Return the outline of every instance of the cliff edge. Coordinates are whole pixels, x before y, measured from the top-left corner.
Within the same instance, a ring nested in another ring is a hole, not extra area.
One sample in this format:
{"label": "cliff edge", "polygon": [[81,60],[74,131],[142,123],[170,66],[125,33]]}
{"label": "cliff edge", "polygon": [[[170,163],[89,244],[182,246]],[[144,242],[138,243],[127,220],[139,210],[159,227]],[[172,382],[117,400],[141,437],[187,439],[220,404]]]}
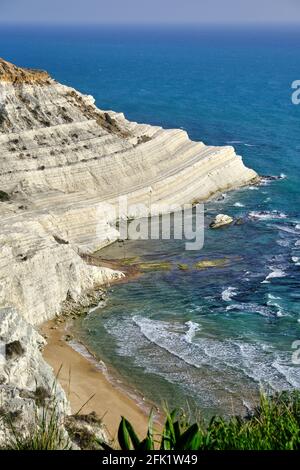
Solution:
{"label": "cliff edge", "polygon": [[5,61],[4,59],[0,58],[0,81],[4,81],[9,83],[18,84],[24,83],[31,84],[35,83],[44,84],[48,82],[50,78],[48,73],[44,71],[34,69],[24,68],[18,67],[9,62]]}
{"label": "cliff edge", "polygon": [[[129,205],[140,203],[149,204],[149,187],[151,191],[152,203],[181,204],[206,200],[219,192],[231,190],[248,184],[258,178],[254,171],[246,167],[232,146],[222,147],[208,146],[201,142],[192,142],[184,130],[162,128],[128,121],[123,114],[97,109],[93,98],[61,84],[52,79],[47,72],[21,68],[0,59],[0,308],[0,331],[5,331],[5,342],[9,344],[11,318],[17,324],[18,315],[22,316],[22,325],[37,325],[59,314],[66,299],[78,301],[85,292],[122,275],[112,270],[88,265],[81,255],[90,253],[115,240],[119,234],[111,225],[111,214],[98,209],[102,202],[115,206],[119,195],[127,195]],[[15,403],[19,402],[21,386],[29,391],[35,386],[33,364],[39,364],[35,374],[39,383],[40,377],[49,384],[51,376],[45,363],[45,374],[41,374],[42,360],[31,344],[25,359],[15,358],[8,366],[17,372],[20,363],[31,365],[22,370],[22,384],[9,383],[6,366],[0,366],[2,397],[15,397]],[[27,341],[18,327],[18,342]],[[29,337],[35,337],[32,328]]]}

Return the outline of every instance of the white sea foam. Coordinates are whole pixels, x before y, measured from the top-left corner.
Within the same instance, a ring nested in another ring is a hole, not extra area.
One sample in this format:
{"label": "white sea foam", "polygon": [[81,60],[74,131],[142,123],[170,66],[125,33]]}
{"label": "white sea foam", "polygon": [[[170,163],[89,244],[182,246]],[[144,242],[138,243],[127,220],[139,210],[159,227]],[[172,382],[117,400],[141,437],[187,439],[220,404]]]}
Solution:
{"label": "white sea foam", "polygon": [[286,272],[281,268],[272,266],[268,267],[271,271],[266,277],[264,281],[261,283],[269,283],[271,278],[272,279],[279,278],[283,278],[287,276]]}
{"label": "white sea foam", "polygon": [[92,308],[88,311],[88,315],[89,315],[95,311],[99,309],[100,309],[104,308],[107,304],[108,299],[107,298],[105,299],[100,301],[97,306],[96,306]]}
{"label": "white sea foam", "polygon": [[280,173],[280,175],[278,176],[270,176],[262,177],[261,180],[261,185],[265,186],[271,184],[272,182],[284,179],[288,178],[287,177],[284,173]]}
{"label": "white sea foam", "polygon": [[231,298],[237,295],[237,289],[234,287],[230,287],[230,286],[222,292],[222,296],[221,294],[223,300],[228,302],[229,301],[233,299]]}
{"label": "white sea foam", "polygon": [[185,335],[185,338],[187,342],[192,343],[192,341],[195,336],[196,332],[200,330],[200,325],[192,321],[189,321],[185,323],[188,328],[188,330]]}
{"label": "white sea foam", "polygon": [[289,384],[296,388],[299,388],[299,374],[297,374],[297,370],[295,367],[291,367],[282,362],[277,358],[272,364],[272,366],[280,372],[286,379]]}
{"label": "white sea foam", "polygon": [[249,217],[253,219],[262,220],[284,219],[288,217],[287,216],[285,213],[274,210],[272,211],[252,211],[249,213]]}
{"label": "white sea foam", "polygon": [[294,228],[288,227],[290,226],[280,225],[275,224],[272,226],[276,228],[280,231],[291,234],[295,235],[299,235],[299,231],[298,233]]}
{"label": "white sea foam", "polygon": [[273,294],[268,293],[268,298],[267,305],[273,307],[277,308],[277,317],[287,316],[285,315],[287,315],[278,301],[281,300],[281,297],[272,295]]}
{"label": "white sea foam", "polygon": [[236,396],[248,397],[257,390],[257,386],[280,391],[292,388],[296,384],[300,388],[300,368],[289,367],[290,353],[276,352],[271,345],[239,339],[221,339],[211,336],[205,336],[202,330],[190,340],[188,331],[194,331],[195,326],[194,322],[181,323],[176,321],[163,321],[146,318],[140,315],[120,318],[110,317],[104,325],[108,332],[115,339],[120,357],[130,357],[135,365],[142,368],[146,373],[158,375],[196,397],[206,406],[227,406],[229,412],[232,408],[232,393]]}
{"label": "white sea foam", "polygon": [[278,239],[280,240],[276,240],[276,243],[280,246],[284,247],[288,247],[290,245],[290,241],[286,239]]}
{"label": "white sea foam", "polygon": [[268,293],[268,298],[272,300],[278,300],[282,298],[278,296],[276,296],[272,295],[274,294]]}
{"label": "white sea foam", "polygon": [[182,360],[187,364],[197,368],[205,366],[209,366],[220,371],[224,371],[224,367],[228,367],[232,369],[234,375],[241,373],[260,383],[268,383],[276,389],[282,389],[287,388],[290,384],[294,385],[297,382],[300,386],[300,370],[293,369],[293,377],[292,384],[290,380],[292,375],[291,368],[279,371],[277,365],[281,363],[284,358],[274,353],[273,348],[266,344],[250,343],[246,341],[226,339],[222,341],[215,338],[199,337],[193,342],[188,341],[186,335],[186,324],[180,326],[176,323],[153,320],[139,316],[135,316],[132,320],[139,327],[140,331],[145,338],[153,344]]}
{"label": "white sea foam", "polygon": [[277,269],[275,268],[267,277],[266,279],[279,278],[286,277],[286,272],[281,269]]}
{"label": "white sea foam", "polygon": [[239,202],[237,202],[233,205],[236,207],[245,207],[245,205]]}
{"label": "white sea foam", "polygon": [[274,317],[281,316],[281,314],[278,315],[278,314],[277,310],[275,313],[274,309],[261,305],[259,305],[255,303],[248,303],[244,302],[246,303],[239,303],[228,306],[226,308],[227,311],[236,310],[243,312],[252,313],[256,313],[262,316],[267,317]]}

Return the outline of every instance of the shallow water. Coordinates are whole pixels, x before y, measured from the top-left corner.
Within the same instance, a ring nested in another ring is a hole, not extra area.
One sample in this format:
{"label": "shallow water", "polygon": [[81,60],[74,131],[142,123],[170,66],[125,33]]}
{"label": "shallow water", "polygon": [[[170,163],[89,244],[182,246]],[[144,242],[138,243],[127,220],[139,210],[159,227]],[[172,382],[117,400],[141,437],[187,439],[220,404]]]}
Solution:
{"label": "shallow water", "polygon": [[[57,79],[95,96],[99,107],[125,112],[129,119],[172,127],[181,127],[187,130],[192,138],[210,144],[233,145],[246,163],[264,175],[285,175],[285,178],[228,194],[225,200],[206,204],[206,228],[215,214],[222,213],[244,218],[244,224],[217,231],[206,229],[204,248],[198,252],[185,252],[183,242],[126,242],[125,247],[111,246],[104,253],[107,257],[140,256],[143,260],[172,261],[171,270],[150,272],[129,283],[115,286],[104,309],[92,313],[77,326],[80,336],[94,353],[116,369],[121,376],[148,397],[158,402],[166,400],[172,405],[185,405],[187,400],[193,409],[199,407],[207,414],[237,412],[252,402],[261,386],[277,390],[300,386],[300,367],[292,364],[292,342],[300,339],[299,306],[300,223],[299,196],[300,107],[291,104],[291,82],[299,78],[299,57],[300,33],[294,30],[223,31],[170,29],[96,29],[16,30],[3,28],[0,32],[1,55],[19,64],[48,69]],[[224,259],[229,260],[226,266],[202,270],[194,269],[193,264],[201,259]],[[177,268],[178,263],[188,263],[189,270],[182,271]]]}
{"label": "shallow water", "polygon": [[[206,415],[218,412],[229,414],[239,412],[255,401],[260,387],[270,390],[283,390],[300,386],[300,368],[292,364],[292,343],[299,338],[299,307],[297,290],[300,269],[292,258],[300,232],[281,230],[290,227],[288,219],[273,220],[244,218],[244,224],[214,231],[206,227],[204,248],[200,252],[184,251],[184,241],[127,241],[125,247],[114,244],[101,252],[102,256],[109,258],[136,257],[137,262],[161,262],[167,260],[171,262],[171,269],[148,272],[136,280],[113,287],[105,308],[92,313],[77,326],[80,336],[94,352],[118,370],[124,381],[128,380],[147,397],[159,403],[164,399],[170,403],[185,406],[187,400],[192,409],[200,408]],[[226,203],[211,203],[207,205],[206,226],[214,215],[222,211],[234,213],[234,202],[238,199],[246,203],[248,190],[228,194]],[[222,266],[199,270],[195,268],[195,263],[202,259],[217,260],[226,258],[227,263]],[[178,264],[186,264],[189,268],[183,271],[178,268]]]}

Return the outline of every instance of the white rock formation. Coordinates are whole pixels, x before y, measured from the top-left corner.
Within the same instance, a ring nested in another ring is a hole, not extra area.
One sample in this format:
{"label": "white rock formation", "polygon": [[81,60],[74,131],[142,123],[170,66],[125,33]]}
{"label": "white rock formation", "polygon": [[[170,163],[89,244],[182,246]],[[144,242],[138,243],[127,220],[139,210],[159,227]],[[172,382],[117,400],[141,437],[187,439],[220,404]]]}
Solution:
{"label": "white rock formation", "polygon": [[10,201],[0,203],[1,228],[0,233],[0,305],[16,307],[32,324],[40,323],[59,312],[62,303],[68,293],[76,299],[83,290],[101,282],[115,273],[87,266],[77,253],[92,251],[116,239],[116,232],[108,222],[108,216],[101,203],[115,204],[118,195],[128,195],[129,204],[142,203],[149,206],[150,190],[152,203],[178,204],[205,200],[216,193],[242,186],[257,178],[256,173],[244,166],[241,158],[236,155],[232,147],[213,147],[189,140],[187,133],[181,130],[169,130],[127,121],[122,114],[101,111],[95,107],[93,99],[54,81],[44,72],[36,72],[18,68],[4,61],[0,61],[0,190],[10,195]]}
{"label": "white rock formation", "polygon": [[26,432],[34,423],[40,399],[48,400],[54,391],[55,398],[55,406],[58,418],[70,413],[69,405],[62,389],[56,381],[51,367],[46,364],[42,356],[41,351],[45,344],[44,338],[20,315],[15,310],[1,308],[0,313],[0,399],[0,444],[7,442],[12,436],[11,422],[14,428]]}
{"label": "white rock formation", "polygon": [[[22,69],[0,60],[0,307],[15,308],[28,323],[19,322],[26,335],[33,337],[28,324],[36,325],[58,314],[66,297],[76,300],[88,289],[93,288],[122,274],[109,269],[86,265],[80,255],[98,249],[116,239],[118,233],[113,226],[114,216],[111,206],[115,206],[119,195],[127,195],[129,204],[143,203],[147,208],[151,203],[180,204],[205,200],[217,193],[243,186],[257,179],[257,174],[245,166],[232,147],[214,147],[191,141],[184,130],[165,130],[161,128],[127,121],[123,114],[99,110],[94,104],[94,99],[56,82],[45,72]],[[31,372],[19,375],[12,365],[10,376],[16,386],[29,386]],[[31,368],[39,374],[39,360],[32,362]],[[5,321],[15,325],[15,317],[11,312]],[[130,215],[138,216],[138,209],[134,209]],[[111,205],[107,212],[103,203]]]}
{"label": "white rock formation", "polygon": [[218,214],[215,218],[210,225],[210,228],[215,229],[228,225],[232,224],[234,220],[231,216],[224,214]]}

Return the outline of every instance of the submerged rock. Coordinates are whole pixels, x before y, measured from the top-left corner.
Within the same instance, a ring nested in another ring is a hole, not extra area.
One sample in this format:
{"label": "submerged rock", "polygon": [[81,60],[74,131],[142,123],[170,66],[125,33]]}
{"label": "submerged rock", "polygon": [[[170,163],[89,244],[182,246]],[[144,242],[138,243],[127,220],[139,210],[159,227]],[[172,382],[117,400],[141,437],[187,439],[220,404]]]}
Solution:
{"label": "submerged rock", "polygon": [[232,224],[234,220],[233,217],[223,214],[218,214],[215,219],[211,222],[210,227],[210,228],[215,229],[228,225]]}
{"label": "submerged rock", "polygon": [[286,178],[286,176],[285,174],[281,174],[279,175],[265,175],[261,176],[261,180],[262,182],[267,181],[272,181],[281,180]]}
{"label": "submerged rock", "polygon": [[188,264],[181,263],[180,262],[177,266],[179,270],[184,271],[188,271],[189,269],[189,268]]}
{"label": "submerged rock", "polygon": [[139,265],[139,268],[143,271],[147,271],[166,270],[170,270],[172,266],[170,262],[168,261],[162,261],[160,262],[144,262]]}
{"label": "submerged rock", "polygon": [[124,258],[119,261],[120,263],[121,264],[125,266],[130,266],[138,264],[140,261],[141,263],[141,258],[138,256],[134,256],[136,257],[128,258]]}
{"label": "submerged rock", "polygon": [[197,269],[204,269],[218,267],[225,267],[229,265],[229,260],[226,258],[222,259],[204,260],[199,261],[193,266]]}

